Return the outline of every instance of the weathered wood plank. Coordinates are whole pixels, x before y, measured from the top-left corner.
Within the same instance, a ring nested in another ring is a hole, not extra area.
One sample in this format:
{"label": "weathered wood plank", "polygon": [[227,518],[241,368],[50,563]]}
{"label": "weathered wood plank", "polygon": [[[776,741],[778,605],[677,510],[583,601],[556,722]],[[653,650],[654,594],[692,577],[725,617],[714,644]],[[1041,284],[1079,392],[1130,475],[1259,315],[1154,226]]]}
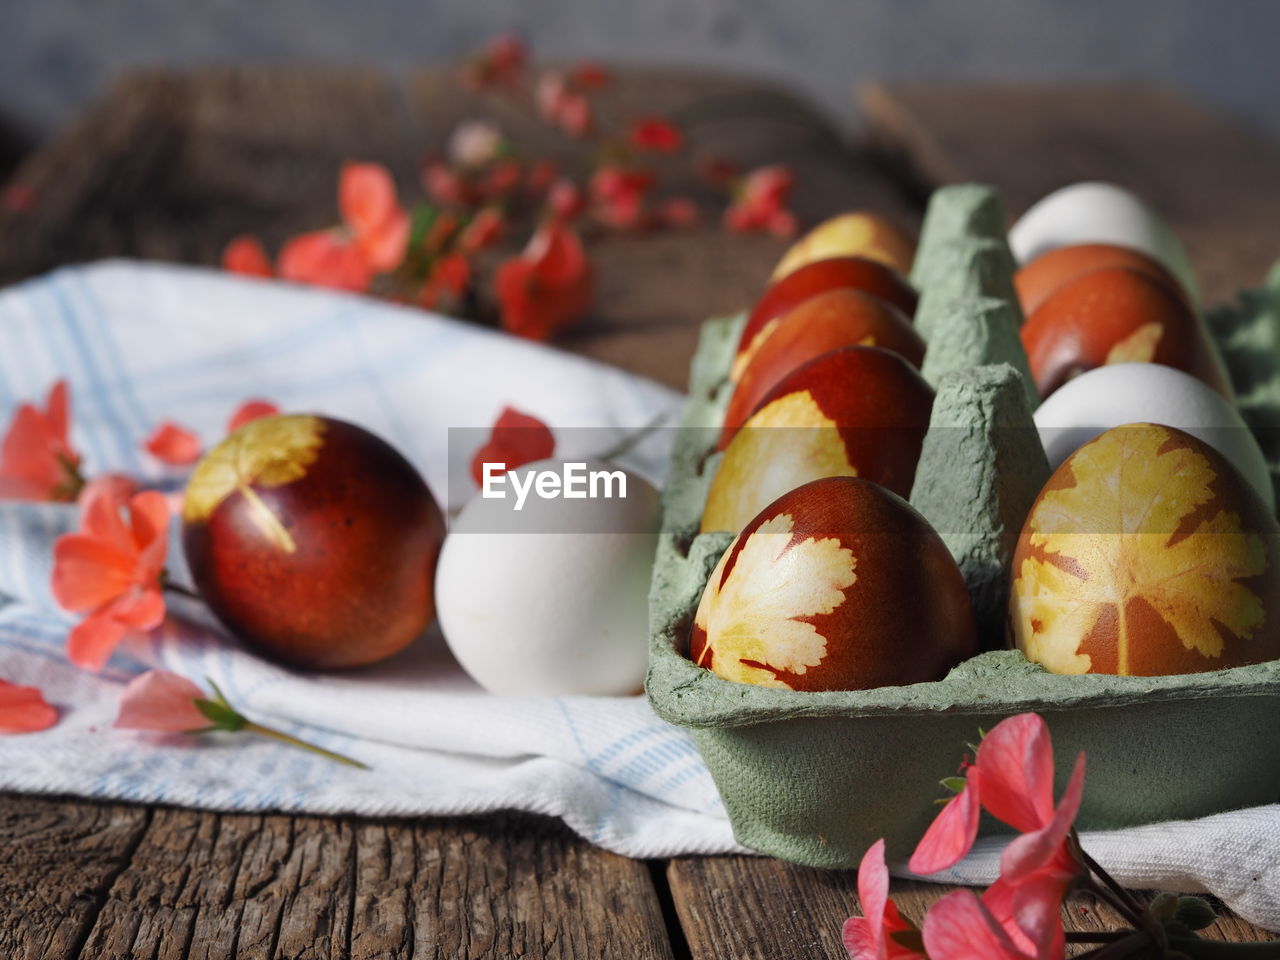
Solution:
{"label": "weathered wood plank", "polygon": [[1078,180],[1103,179],[1134,189],[1166,217],[1186,243],[1207,304],[1226,300],[1240,287],[1258,285],[1280,253],[1275,224],[1280,223],[1280,149],[1217,114],[1166,90],[1143,87],[1047,87],[1000,85],[891,85],[869,86],[858,95],[875,145],[900,171],[911,171],[920,196],[933,184],[972,180],[991,183],[1002,189],[1008,214],[1013,218],[1049,191]]}
{"label": "weathered wood plank", "polygon": [[6,795],[0,808],[0,955],[8,958],[134,958],[197,960],[300,958],[351,958],[355,960],[441,956],[464,958],[624,958],[672,960],[663,913],[647,865],[593,847],[550,818],[514,814],[484,819],[407,821],[216,813],[160,808],[150,815],[142,808]]}
{"label": "weathered wood plank", "polygon": [[149,813],[143,808],[118,804],[99,804],[77,800],[5,794],[0,795],[0,956],[10,960],[70,960],[78,956],[113,881],[125,867],[147,829]]}
{"label": "weathered wood plank", "polygon": [[[673,858],[666,871],[692,960],[847,960],[841,941],[841,929],[847,916],[861,913],[854,872],[807,869],[765,858],[737,857]],[[1111,908],[1087,895],[1075,895],[1063,907],[1064,928],[1070,931],[1112,931],[1128,926]],[[891,895],[903,915],[919,925],[930,905],[956,886],[896,880],[891,884]],[[1207,938],[1241,941],[1270,940],[1270,934],[1228,913],[1201,934]]]}
{"label": "weathered wood plank", "polygon": [[548,818],[512,815],[486,820],[361,823],[357,829],[358,851],[351,946],[353,958],[454,957],[467,960],[509,957],[660,960],[672,957],[660,906],[646,865],[596,849]]}

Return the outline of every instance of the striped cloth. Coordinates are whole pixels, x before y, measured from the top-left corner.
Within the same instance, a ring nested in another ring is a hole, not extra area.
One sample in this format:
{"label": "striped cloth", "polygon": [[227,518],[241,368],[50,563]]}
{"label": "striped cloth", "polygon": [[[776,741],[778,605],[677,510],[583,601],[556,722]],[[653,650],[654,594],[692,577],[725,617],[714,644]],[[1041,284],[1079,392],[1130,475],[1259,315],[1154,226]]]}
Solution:
{"label": "striped cloth", "polygon": [[[349,674],[306,675],[263,662],[224,638],[199,606],[174,602],[170,621],[152,636],[118,653],[100,675],[74,670],[63,655],[68,622],[49,594],[51,542],[77,523],[73,507],[3,502],[0,506],[0,678],[40,687],[63,715],[48,732],[0,738],[0,788],[233,810],[275,810],[376,815],[452,815],[516,809],[555,815],[593,843],[635,858],[740,851],[713,784],[687,734],[656,719],[642,697],[499,698],[482,693],[461,671],[436,633],[380,666]],[[505,403],[528,410],[558,428],[593,427],[624,433],[679,405],[681,397],[655,384],[586,360],[416,311],[345,296],[186,268],[114,262],[55,273],[0,293],[0,424],[21,400],[41,398],[58,376],[70,380],[75,406],[73,439],[91,471],[122,470],[157,488],[178,491],[183,477],[140,452],[139,441],[163,418],[179,419],[210,441],[220,436],[231,408],[249,396],[266,396],[287,409],[314,410],[358,422],[389,439],[419,467],[438,496],[457,507],[475,488],[446,454],[449,427],[489,425]],[[1280,811],[1280,805],[1083,837],[1086,847],[1124,881],[1136,886],[1214,892],[1251,922],[1280,930]],[[134,675],[155,664],[222,687],[232,703],[255,718],[368,763],[372,772],[353,770],[262,739],[219,734],[200,739],[112,730],[121,687]],[[989,883],[996,874],[1003,841],[993,837],[946,877],[954,882]],[[629,465],[652,478],[664,475],[663,453],[643,447]],[[174,549],[171,566],[182,580],[181,551]]]}

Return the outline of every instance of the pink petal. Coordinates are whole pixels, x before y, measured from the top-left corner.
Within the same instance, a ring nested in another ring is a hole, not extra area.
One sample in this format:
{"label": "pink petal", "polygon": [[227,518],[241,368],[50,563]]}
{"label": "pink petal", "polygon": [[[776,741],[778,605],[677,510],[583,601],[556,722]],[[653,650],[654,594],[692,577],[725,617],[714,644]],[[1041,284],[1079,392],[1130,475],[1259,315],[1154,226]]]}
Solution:
{"label": "pink petal", "polygon": [[274,403],[260,399],[252,399],[241,404],[233,413],[228,423],[227,432],[232,433],[240,427],[254,420],[264,417],[278,414],[280,410]]}
{"label": "pink petal", "polygon": [[171,513],[170,506],[165,496],[157,491],[145,491],[132,497],[129,502],[130,520],[137,559],[135,570],[136,580],[143,586],[151,586],[160,575],[163,569],[168,547],[168,532]]}
{"label": "pink petal", "polygon": [[68,636],[68,656],[71,662],[78,667],[95,672],[99,671],[128,631],[126,626],[104,612],[94,614],[72,628]]}
{"label": "pink petal", "polygon": [[172,421],[165,421],[156,427],[144,443],[144,448],[159,460],[172,465],[187,465],[196,461],[201,453],[201,444],[197,434]]}
{"label": "pink petal", "polygon": [[851,960],[885,960],[884,941],[882,924],[878,921],[864,917],[850,917],[845,921],[842,931],[842,940]]}
{"label": "pink petal", "polygon": [[397,198],[395,184],[387,168],[376,163],[347,163],[340,173],[339,194],[339,206],[343,221],[359,236],[376,232],[390,219],[397,209]]}
{"label": "pink petal", "polygon": [[1028,713],[1004,719],[988,733],[980,745],[975,763],[983,775],[983,805],[993,816],[1022,832],[1036,830],[1047,824],[1053,816],[1053,786],[1054,766],[1051,741],[1047,725],[1038,714]]}
{"label": "pink petal", "polygon": [[279,255],[279,271],[282,278],[299,283],[357,292],[367,291],[374,274],[355,246],[333,230],[323,230],[297,236],[286,242]]}
{"label": "pink petal", "polygon": [[206,694],[190,680],[170,672],[161,670],[150,670],[131,680],[122,693],[119,713],[114,726],[121,729],[185,732],[209,726],[209,722],[195,705],[194,700],[207,698]]}
{"label": "pink petal", "polygon": [[102,609],[115,620],[127,627],[136,630],[152,630],[163,622],[165,611],[165,603],[161,592],[157,587],[149,589],[133,589]]}
{"label": "pink petal", "polygon": [[34,687],[21,686],[0,679],[0,734],[14,734],[40,731],[53,725],[58,719],[58,710],[46,703],[40,690]]}
{"label": "pink petal", "polygon": [[933,904],[926,914],[922,930],[925,947],[931,960],[1026,960],[1027,955],[1019,951],[974,893],[969,890],[958,890],[944,896]]}
{"label": "pink petal", "polygon": [[119,484],[93,481],[86,485],[79,497],[81,512],[81,533],[109,544],[124,555],[131,555],[135,549],[133,537],[122,516],[124,501],[119,495]]}
{"label": "pink petal", "polygon": [[241,235],[232,239],[225,248],[222,257],[222,265],[225,270],[243,275],[270,278],[274,272],[269,258],[260,240],[251,235]]}
{"label": "pink petal", "polygon": [[69,388],[65,379],[59,379],[51,387],[46,406],[46,420],[51,434],[69,451],[68,439],[70,420],[70,411]]}
{"label": "pink petal", "polygon": [[1068,881],[1045,874],[1038,874],[1021,883],[1012,884],[1000,877],[981,897],[983,903],[1022,953],[1039,958],[1063,955],[1065,942],[1061,912]]}
{"label": "pink petal", "polygon": [[31,404],[23,404],[18,409],[0,447],[0,476],[9,481],[10,491],[9,496],[16,498],[23,493],[35,494],[21,499],[48,499],[64,478],[64,471],[55,454],[60,444],[52,434],[45,418]]}
{"label": "pink petal", "polygon": [[965,788],[947,803],[920,840],[909,862],[909,869],[916,874],[930,874],[949,868],[965,857],[976,839],[980,809],[980,798],[985,801],[986,781],[975,767],[968,769]]}
{"label": "pink petal", "polygon": [[410,219],[404,211],[396,210],[385,222],[373,229],[357,232],[356,241],[360,251],[371,269],[378,273],[390,272],[398,267],[404,258],[410,234]]}
{"label": "pink petal", "polygon": [[1065,841],[1079,808],[1082,799],[1084,776],[1085,756],[1082,751],[1078,757],[1068,786],[1052,818],[1041,829],[1025,833],[1010,843],[1003,853],[1001,859],[1001,876],[1011,883],[1016,883],[1036,871],[1043,869],[1052,862]]}
{"label": "pink petal", "polygon": [[133,585],[134,556],[122,552],[113,545],[100,539],[82,534],[68,534],[58,538],[54,547],[54,566],[51,582],[52,592],[59,605],[68,610],[78,612],[96,609],[118,597]]}
{"label": "pink petal", "polygon": [[876,921],[878,926],[882,920],[888,896],[889,878],[884,856],[885,842],[880,838],[865,853],[859,865],[857,873],[857,884],[863,915]]}

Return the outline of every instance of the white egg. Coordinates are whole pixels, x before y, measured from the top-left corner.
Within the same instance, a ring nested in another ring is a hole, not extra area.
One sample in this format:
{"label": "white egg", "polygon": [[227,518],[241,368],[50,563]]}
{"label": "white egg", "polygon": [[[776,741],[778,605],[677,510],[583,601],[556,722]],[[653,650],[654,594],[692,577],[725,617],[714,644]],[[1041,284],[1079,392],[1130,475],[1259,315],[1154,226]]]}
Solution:
{"label": "white egg", "polygon": [[[485,689],[501,695],[626,695],[640,692],[647,666],[648,640],[647,596],[660,521],[658,493],[645,479],[612,465],[587,460],[565,480],[566,461],[546,459],[513,471],[491,488],[505,497],[475,495],[452,523],[439,558],[436,579],[437,616],[448,645],[464,669]],[[558,495],[571,488],[591,494],[590,477],[593,470],[611,474],[607,498],[605,478],[599,476],[594,497],[574,498]],[[539,496],[540,485],[546,493],[558,486],[556,496]],[[517,485],[527,490],[523,503],[518,498]]]}
{"label": "white egg", "polygon": [[1235,408],[1218,393],[1198,379],[1170,367],[1146,362],[1100,366],[1068,381],[1041,404],[1033,416],[1051,469],[1055,469],[1077,449],[1106,430],[1127,423],[1148,422],[1171,426],[1192,434],[1215,448],[1234,465],[1261,496],[1264,504],[1274,512],[1275,494],[1270,472],[1256,439]]}
{"label": "white egg", "polygon": [[1198,290],[1193,271],[1182,244],[1167,224],[1139,198],[1124,188],[1104,182],[1083,182],[1064,187],[1045,196],[1026,211],[1008,233],[1008,241],[1015,258],[1024,264],[1055,248],[1083,243],[1107,243],[1139,250],[1159,261],[1182,283],[1195,303],[1199,302]]}

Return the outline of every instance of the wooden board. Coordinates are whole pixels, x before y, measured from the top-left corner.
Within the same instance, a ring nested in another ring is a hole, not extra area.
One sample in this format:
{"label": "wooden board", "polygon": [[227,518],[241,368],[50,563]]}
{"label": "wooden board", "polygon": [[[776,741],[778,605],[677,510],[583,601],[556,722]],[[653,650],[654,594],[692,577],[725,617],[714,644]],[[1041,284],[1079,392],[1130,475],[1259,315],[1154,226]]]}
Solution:
{"label": "wooden board", "polygon": [[[853,874],[806,870],[758,857],[687,858],[649,866],[597,850],[553,821],[530,816],[414,821],[213,813],[0,794],[0,957],[466,957],[841,958],[840,924],[857,906]],[[490,109],[528,150],[555,152],[567,166],[580,161],[572,144],[547,141],[547,132],[501,104],[458,96],[440,71],[417,74],[401,85],[373,71],[237,69],[129,76],[72,130],[27,161],[19,177],[38,192],[37,207],[28,213],[0,213],[0,283],[65,264],[106,256],[143,256],[188,263],[215,264],[227,239],[248,229],[275,245],[289,233],[334,222],[336,169],[347,158],[387,162],[409,192],[422,153],[439,149],[456,121]],[[1092,93],[884,88],[867,100],[879,156],[845,143],[801,102],[749,81],[624,70],[600,117],[615,125],[642,110],[707,110],[698,142],[752,164],[785,159],[800,173],[796,204],[809,222],[849,206],[872,206],[913,225],[919,214],[921,180],[990,179],[1003,185],[1014,214],[1046,189],[1083,176],[1108,176],[1144,190],[1186,236],[1211,292],[1254,280],[1272,241],[1275,152],[1194,107],[1152,91]],[[749,302],[782,246],[776,238],[732,236],[708,225],[689,234],[606,238],[597,245],[601,297],[595,320],[564,336],[560,345],[682,386],[698,320]],[[907,914],[918,918],[944,887],[894,884]],[[1114,120],[1114,98],[1136,97],[1144,112],[1136,129]],[[1076,903],[1071,923],[1108,926],[1107,912]],[[1229,918],[1218,929],[1227,939],[1261,939],[1261,931]],[[1203,186],[1203,171],[1214,163],[1226,182]],[[1070,134],[1056,135],[1047,118],[1058,116]]]}

